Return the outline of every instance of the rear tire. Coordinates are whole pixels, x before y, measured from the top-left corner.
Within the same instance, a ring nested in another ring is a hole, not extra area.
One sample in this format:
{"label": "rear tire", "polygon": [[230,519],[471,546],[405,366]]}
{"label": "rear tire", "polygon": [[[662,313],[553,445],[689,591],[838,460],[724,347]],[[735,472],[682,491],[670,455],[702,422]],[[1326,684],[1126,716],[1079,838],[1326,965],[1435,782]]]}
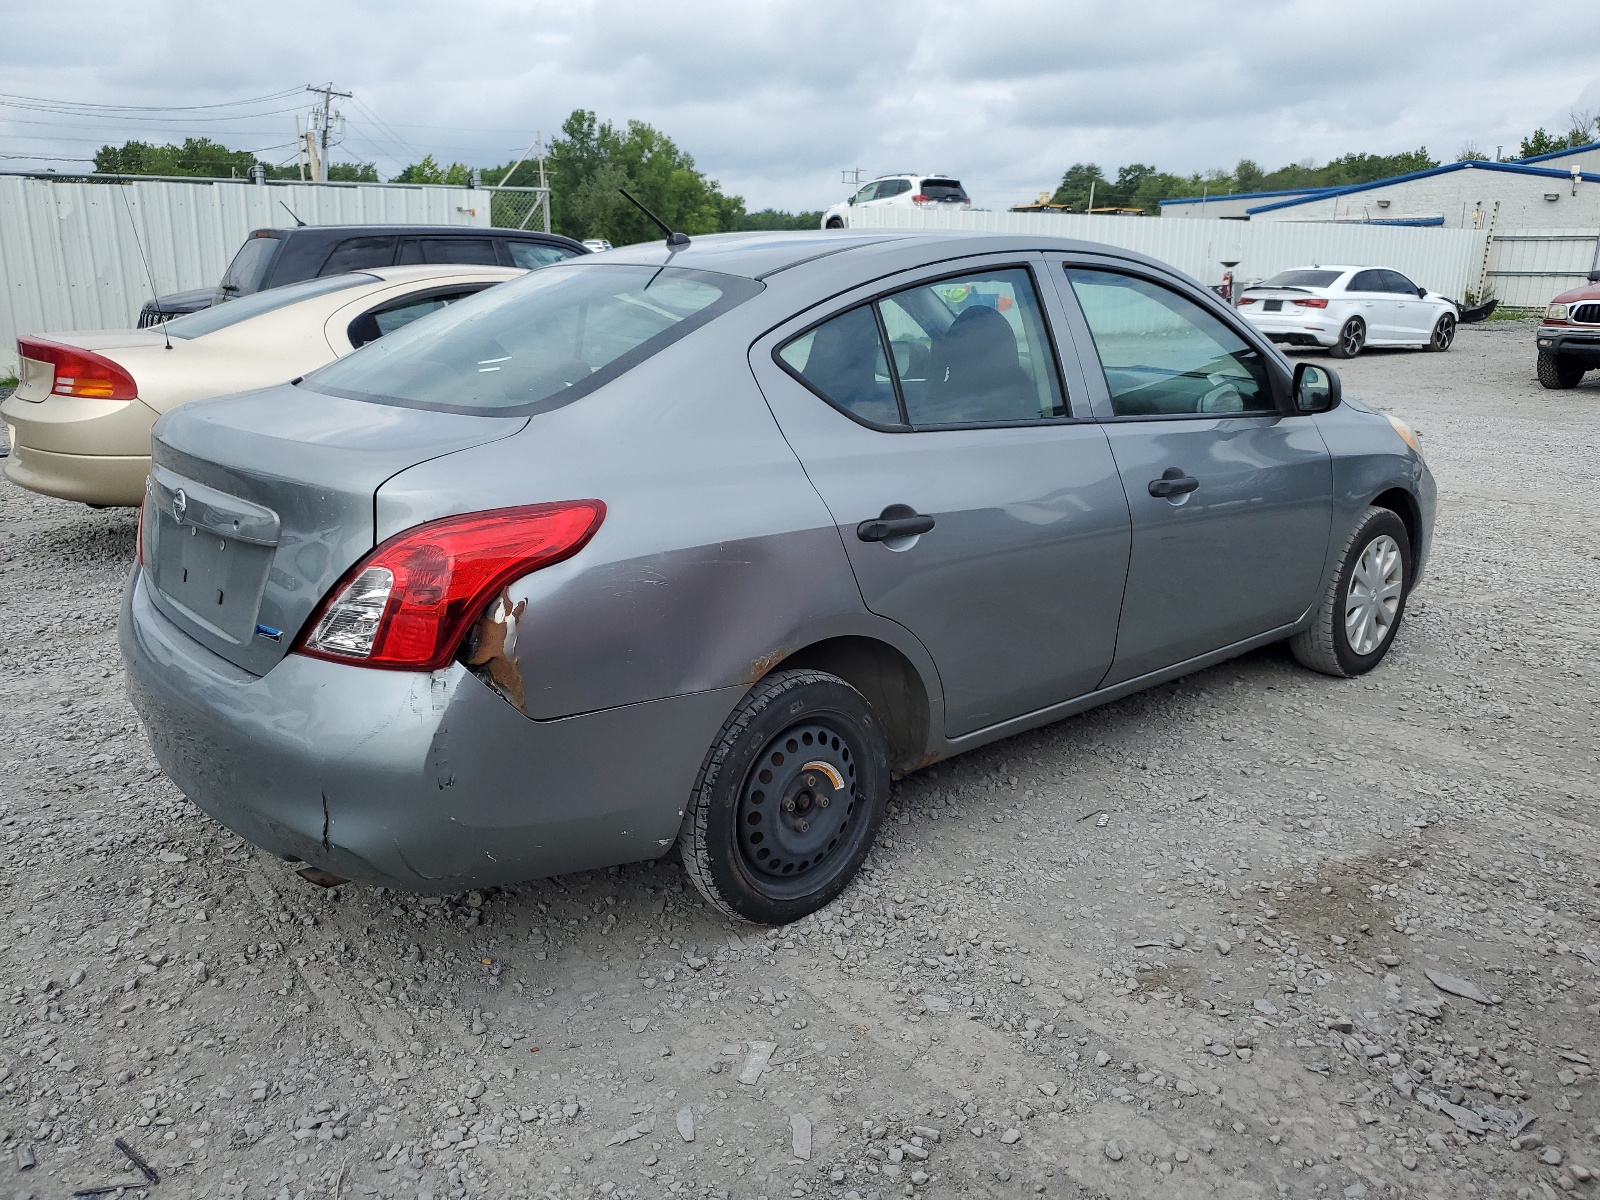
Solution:
{"label": "rear tire", "polygon": [[1457,326],[1456,318],[1451,313],[1445,313],[1440,316],[1433,330],[1426,349],[1436,352],[1447,352],[1452,346]]}
{"label": "rear tire", "polygon": [[1366,329],[1364,322],[1360,317],[1352,317],[1342,326],[1335,344],[1329,350],[1331,357],[1342,359],[1354,358],[1360,354],[1365,345]]}
{"label": "rear tire", "polygon": [[1537,356],[1537,374],[1540,382],[1546,389],[1563,390],[1575,387],[1582,379],[1586,369],[1582,364],[1574,362],[1568,357],[1545,351],[1540,351]]}
{"label": "rear tire", "polygon": [[891,781],[887,741],[872,707],[858,691],[836,676],[813,670],[778,671],[759,682],[727,720],[707,756],[689,803],[678,844],[688,876],[707,901],[730,917],[767,925],[786,925],[830,903],[847,885],[869,853],[887,805]]}
{"label": "rear tire", "polygon": [[1368,507],[1350,534],[1310,626],[1289,641],[1295,659],[1313,671],[1342,678],[1363,674],[1375,668],[1388,653],[1402,620],[1412,577],[1412,549],[1404,522],[1390,508]]}

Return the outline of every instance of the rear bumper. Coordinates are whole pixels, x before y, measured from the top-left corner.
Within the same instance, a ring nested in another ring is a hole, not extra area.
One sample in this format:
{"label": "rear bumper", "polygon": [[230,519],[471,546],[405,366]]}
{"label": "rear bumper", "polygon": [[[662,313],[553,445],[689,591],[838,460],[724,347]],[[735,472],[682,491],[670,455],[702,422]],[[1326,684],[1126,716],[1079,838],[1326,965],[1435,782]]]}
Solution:
{"label": "rear bumper", "polygon": [[1318,321],[1287,319],[1276,316],[1249,314],[1245,318],[1251,326],[1275,343],[1292,345],[1332,347],[1337,341],[1338,328]]}
{"label": "rear bumper", "polygon": [[437,894],[658,857],[670,850],[706,750],[743,689],[723,689],[549,721],[530,721],[458,665],[431,675],[375,670],[288,655],[264,677],[244,673],[191,639],[156,610],[136,569],[124,598],[119,634],[131,698],[163,769],[195,805],[254,845],[361,882]]}
{"label": "rear bumper", "polygon": [[1537,349],[1542,352],[1556,354],[1593,367],[1600,367],[1600,328],[1582,329],[1555,328],[1541,326],[1536,333]]}
{"label": "rear bumper", "polygon": [[64,499],[105,506],[137,506],[142,503],[145,482],[150,466],[150,456],[111,456],[65,454],[32,449],[14,435],[10,455],[5,461],[4,474],[12,482],[32,491]]}

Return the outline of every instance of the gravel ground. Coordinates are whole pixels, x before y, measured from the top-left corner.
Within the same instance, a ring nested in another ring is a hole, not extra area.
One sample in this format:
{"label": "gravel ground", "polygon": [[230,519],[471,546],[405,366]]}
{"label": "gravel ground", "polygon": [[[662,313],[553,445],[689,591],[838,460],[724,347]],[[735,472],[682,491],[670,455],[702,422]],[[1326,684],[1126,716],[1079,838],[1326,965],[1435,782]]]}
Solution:
{"label": "gravel ground", "polygon": [[[1589,479],[1600,459],[1600,376],[1568,394],[1537,387],[1528,324],[1464,328],[1452,354],[1373,353],[1342,367],[1348,391],[1406,416],[1421,430],[1442,494],[1435,560],[1387,663],[1361,681],[1320,678],[1272,649],[934,768],[901,783],[871,869],[828,911],[788,929],[734,928],[706,909],[672,860],[441,899],[308,884],[191,809],[155,766],[125,698],[113,626],[135,534],[133,516],[45,500],[0,483],[0,1196],[55,1198],[90,1185],[170,1198],[824,1196],[1539,1196],[1599,1190],[1600,935],[1596,824],[1600,501]],[[150,1188],[112,1141],[121,1137],[161,1175]]]}

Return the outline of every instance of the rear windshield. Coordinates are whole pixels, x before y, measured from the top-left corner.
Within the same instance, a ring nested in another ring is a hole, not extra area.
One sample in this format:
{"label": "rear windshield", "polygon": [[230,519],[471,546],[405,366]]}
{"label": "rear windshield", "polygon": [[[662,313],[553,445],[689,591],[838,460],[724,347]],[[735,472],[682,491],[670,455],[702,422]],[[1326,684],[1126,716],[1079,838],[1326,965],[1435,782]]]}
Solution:
{"label": "rear windshield", "polygon": [[575,264],[550,267],[487,291],[369,345],[305,378],[305,386],[344,397],[460,412],[531,412],[559,406],[617,377],[707,321],[762,290],[754,280],[681,268]]}
{"label": "rear windshield", "polygon": [[217,290],[217,301],[230,300],[259,291],[269,266],[280,245],[278,237],[268,235],[250,237],[236,254],[227,269]]}
{"label": "rear windshield", "polygon": [[1281,272],[1256,286],[1265,288],[1270,287],[1292,287],[1321,288],[1331,286],[1344,272],[1333,270],[1307,270],[1302,269]]}
{"label": "rear windshield", "polygon": [[920,194],[924,195],[935,201],[945,201],[949,200],[964,201],[968,199],[960,182],[954,180],[929,178],[923,181]]}
{"label": "rear windshield", "polygon": [[225,304],[221,304],[167,321],[165,329],[171,336],[190,339],[214,332],[302,301],[340,290],[366,284],[381,282],[378,276],[362,273],[349,273],[324,277],[255,293]]}

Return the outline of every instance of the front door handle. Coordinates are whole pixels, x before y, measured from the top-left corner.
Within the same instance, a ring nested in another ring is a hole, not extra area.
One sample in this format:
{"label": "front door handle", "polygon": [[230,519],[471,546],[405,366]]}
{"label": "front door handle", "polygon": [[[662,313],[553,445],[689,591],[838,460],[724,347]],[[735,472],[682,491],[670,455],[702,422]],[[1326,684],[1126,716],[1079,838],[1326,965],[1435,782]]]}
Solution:
{"label": "front door handle", "polygon": [[1150,481],[1147,488],[1152,497],[1167,498],[1195,491],[1200,485],[1198,479],[1188,475],[1180,468],[1173,467],[1165,470],[1161,478]]}
{"label": "front door handle", "polygon": [[866,542],[876,542],[921,535],[934,529],[935,521],[931,515],[920,514],[908,505],[896,504],[886,507],[878,518],[866,520],[858,524],[856,533],[859,539]]}

